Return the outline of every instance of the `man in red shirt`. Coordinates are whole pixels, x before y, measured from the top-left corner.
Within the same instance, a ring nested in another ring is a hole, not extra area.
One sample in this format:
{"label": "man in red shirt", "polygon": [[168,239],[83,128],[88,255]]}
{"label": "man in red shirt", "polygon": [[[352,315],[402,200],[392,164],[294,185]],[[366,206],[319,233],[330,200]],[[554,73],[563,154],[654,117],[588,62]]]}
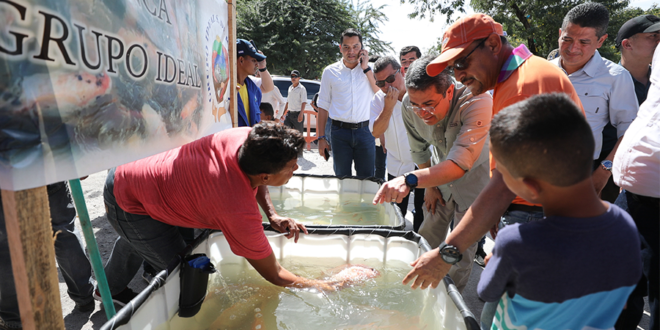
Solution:
{"label": "man in red shirt", "polygon": [[218,229],[222,231],[234,253],[245,258],[263,277],[275,285],[297,287],[314,287],[325,290],[333,288],[331,283],[298,277],[280,266],[262,229],[262,217],[257,203],[261,206],[273,227],[281,232],[289,231],[288,238],[294,237],[296,242],[301,230],[307,234],[306,227],[292,219],[278,216],[270,199],[267,187],[285,185],[298,167],[297,158],[302,152],[305,141],[300,133],[273,122],[263,122],[252,128],[238,128],[226,130],[200,139],[183,146],[112,169],[109,173],[104,190],[104,199],[109,221],[119,235],[105,269],[114,302],[122,306],[136,295],[127,286],[145,259],[158,270],[167,268],[168,263],[187,246],[177,227]]}

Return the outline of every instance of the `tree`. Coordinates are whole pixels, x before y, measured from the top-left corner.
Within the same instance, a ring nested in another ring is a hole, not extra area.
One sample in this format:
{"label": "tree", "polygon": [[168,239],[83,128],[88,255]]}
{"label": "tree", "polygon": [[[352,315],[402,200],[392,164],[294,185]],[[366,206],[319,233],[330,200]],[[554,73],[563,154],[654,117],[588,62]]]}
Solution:
{"label": "tree", "polygon": [[[558,47],[559,30],[566,13],[576,5],[586,2],[585,0],[471,0],[470,4],[475,11],[487,14],[503,25],[504,29],[507,33],[512,44],[516,45],[523,43],[535,54],[543,57],[547,56],[549,52]],[[629,0],[604,0],[598,1],[608,8],[610,15],[610,23],[608,27],[608,38],[600,50],[601,55],[612,60],[618,60],[619,55],[614,45],[617,32],[624,22],[644,11],[638,8],[628,8]],[[415,11],[409,16],[414,17],[423,17],[439,13],[447,15],[447,21],[451,22],[458,13],[464,12],[464,0],[408,0],[408,2],[415,5]]]}
{"label": "tree", "polygon": [[339,37],[342,31],[351,27],[356,27],[353,17],[350,4],[345,0],[244,0],[237,2],[237,37],[254,41],[259,49],[266,54],[270,72],[274,74],[288,75],[291,70],[299,70],[304,78],[319,78],[324,67],[340,58],[339,47]]}
{"label": "tree", "polygon": [[384,42],[379,36],[379,24],[384,23],[389,20],[381,10],[386,6],[382,5],[375,9],[372,4],[365,0],[366,1],[358,1],[356,5],[352,7],[352,10],[357,29],[362,35],[364,48],[368,49],[370,55],[384,55],[391,51],[395,50],[391,47],[391,42]]}
{"label": "tree", "polygon": [[291,70],[299,70],[305,78],[320,78],[323,68],[340,58],[339,39],[342,32],[348,28],[355,28],[362,34],[364,47],[373,55],[381,55],[393,50],[390,43],[381,41],[379,25],[389,20],[382,12],[384,5],[377,8],[365,0],[354,3],[348,0],[243,0],[237,3],[237,36],[242,39],[253,40],[268,58],[269,71],[275,74],[288,75]]}

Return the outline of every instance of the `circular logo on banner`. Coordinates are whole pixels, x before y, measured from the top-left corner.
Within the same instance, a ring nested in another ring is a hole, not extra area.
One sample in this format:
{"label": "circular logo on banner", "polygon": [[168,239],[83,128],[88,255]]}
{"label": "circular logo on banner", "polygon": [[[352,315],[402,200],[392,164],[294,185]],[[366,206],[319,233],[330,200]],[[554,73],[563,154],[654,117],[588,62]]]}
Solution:
{"label": "circular logo on banner", "polygon": [[227,95],[230,71],[228,48],[228,43],[227,22],[216,15],[212,15],[206,28],[206,83],[208,100],[212,107],[212,112],[216,122],[220,121],[220,117],[227,112],[227,100],[230,95]]}

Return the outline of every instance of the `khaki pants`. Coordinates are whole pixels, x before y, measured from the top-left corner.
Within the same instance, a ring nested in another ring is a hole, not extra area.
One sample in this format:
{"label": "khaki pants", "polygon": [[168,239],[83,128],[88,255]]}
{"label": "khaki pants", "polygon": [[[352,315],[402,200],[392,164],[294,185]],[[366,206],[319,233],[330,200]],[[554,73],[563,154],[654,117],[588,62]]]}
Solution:
{"label": "khaki pants", "polygon": [[[442,206],[438,201],[435,210],[435,214],[431,214],[424,206],[424,220],[419,230],[419,234],[426,239],[432,248],[437,248],[446,238],[451,221],[454,220],[454,228],[458,225],[467,210],[459,210],[452,196],[446,203],[446,206]],[[463,252],[463,256],[460,262],[452,266],[448,274],[456,284],[457,288],[461,293],[467,284],[472,270],[472,265],[478,244],[476,242]]]}

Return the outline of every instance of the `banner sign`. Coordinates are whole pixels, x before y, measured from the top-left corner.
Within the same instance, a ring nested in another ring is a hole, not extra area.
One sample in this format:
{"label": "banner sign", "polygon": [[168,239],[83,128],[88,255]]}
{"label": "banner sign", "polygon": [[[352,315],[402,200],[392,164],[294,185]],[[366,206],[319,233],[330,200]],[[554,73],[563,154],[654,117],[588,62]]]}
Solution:
{"label": "banner sign", "polygon": [[231,127],[228,98],[232,89],[228,89],[230,73],[228,7],[224,0],[36,0],[30,1],[0,0],[0,189],[21,190],[80,177],[177,147],[209,134]]}

